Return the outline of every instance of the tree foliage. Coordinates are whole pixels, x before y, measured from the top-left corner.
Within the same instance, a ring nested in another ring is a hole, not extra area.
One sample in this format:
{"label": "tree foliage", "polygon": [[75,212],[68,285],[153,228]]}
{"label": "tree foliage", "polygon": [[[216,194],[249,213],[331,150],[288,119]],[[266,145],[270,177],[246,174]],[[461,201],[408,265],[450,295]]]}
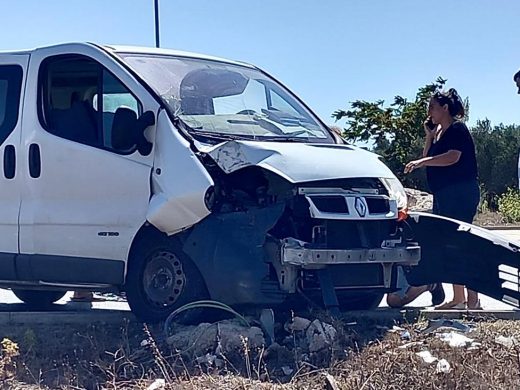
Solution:
{"label": "tree foliage", "polygon": [[476,148],[480,182],[485,192],[499,194],[503,193],[510,187],[518,188],[518,153],[520,146],[520,127],[513,125],[504,125],[492,126],[488,119],[478,122],[471,130]]}
{"label": "tree foliage", "polygon": [[418,170],[409,175],[404,175],[403,171],[406,163],[421,156],[424,136],[423,123],[427,114],[427,107],[432,94],[443,87],[447,81],[440,76],[436,81],[419,88],[414,100],[410,101],[401,96],[396,96],[390,106],[385,106],[384,101],[369,102],[360,100],[352,102],[349,110],[338,110],[332,114],[336,120],[346,119],[346,127],[343,134],[349,142],[367,141],[373,143],[373,151],[381,155],[392,171],[402,180],[405,185],[421,189],[426,189],[424,170]]}

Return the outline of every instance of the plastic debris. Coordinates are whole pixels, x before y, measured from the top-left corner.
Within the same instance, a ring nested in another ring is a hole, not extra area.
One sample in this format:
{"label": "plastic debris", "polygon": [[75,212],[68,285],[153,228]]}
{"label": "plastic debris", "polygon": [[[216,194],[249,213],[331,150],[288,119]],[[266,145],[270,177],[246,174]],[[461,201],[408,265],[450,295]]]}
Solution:
{"label": "plastic debris", "polygon": [[405,330],[400,333],[400,336],[402,340],[409,340],[411,339],[411,335],[409,331]]}
{"label": "plastic debris", "polygon": [[405,329],[395,325],[391,328],[393,329],[389,329],[388,332],[395,333],[404,331]]}
{"label": "plastic debris", "polygon": [[432,332],[441,328],[449,328],[457,330],[466,333],[471,331],[474,329],[469,325],[456,320],[442,319],[437,320],[429,320],[427,328],[421,331],[421,333],[427,334]]}
{"label": "plastic debris", "polygon": [[468,351],[479,350],[480,350],[480,349],[482,345],[481,343],[477,342],[473,342],[469,348],[467,348]]}
{"label": "plastic debris", "polygon": [[438,359],[431,354],[430,351],[425,350],[425,351],[418,352],[415,354],[422,358],[425,363],[430,364],[438,360]]}
{"label": "plastic debris", "polygon": [[504,346],[507,348],[511,348],[517,344],[516,338],[512,337],[499,336],[495,338],[495,342]]}
{"label": "plastic debris", "polygon": [[444,359],[440,359],[437,363],[436,370],[437,373],[448,373],[451,371],[451,367],[448,361]]}
{"label": "plastic debris", "polygon": [[294,370],[291,368],[287,366],[282,366],[281,368],[284,374],[284,375],[288,376],[292,374]]}
{"label": "plastic debris", "polygon": [[448,333],[442,333],[435,335],[443,341],[446,342],[452,347],[456,348],[461,347],[465,347],[472,344],[474,340],[463,335],[455,332],[452,332]]}
{"label": "plastic debris", "polygon": [[159,390],[164,389],[166,384],[164,379],[156,379],[151,385],[147,387],[147,390]]}

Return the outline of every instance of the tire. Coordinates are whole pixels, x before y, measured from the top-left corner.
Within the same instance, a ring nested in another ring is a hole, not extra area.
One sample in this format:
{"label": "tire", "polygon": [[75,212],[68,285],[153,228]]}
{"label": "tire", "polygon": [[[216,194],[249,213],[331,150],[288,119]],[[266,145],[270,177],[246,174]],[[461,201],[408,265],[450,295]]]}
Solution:
{"label": "tire", "polygon": [[372,310],[377,308],[384,297],[384,293],[371,291],[361,292],[363,291],[358,291],[354,292],[350,291],[340,291],[336,290],[340,311],[368,310]]}
{"label": "tire", "polygon": [[[130,257],[129,261],[125,287],[128,303],[133,313],[143,322],[155,323],[165,320],[172,311],[188,303],[199,300],[208,299],[209,295],[203,279],[198,269],[188,256],[181,250],[181,246],[175,238],[161,238],[151,237],[140,241]],[[195,320],[185,317],[186,321]],[[193,312],[198,310],[191,310],[186,313]]]}
{"label": "tire", "polygon": [[34,290],[13,289],[12,291],[16,296],[20,300],[29,305],[36,308],[44,308],[49,306],[63,297],[67,293],[64,291],[56,291]]}

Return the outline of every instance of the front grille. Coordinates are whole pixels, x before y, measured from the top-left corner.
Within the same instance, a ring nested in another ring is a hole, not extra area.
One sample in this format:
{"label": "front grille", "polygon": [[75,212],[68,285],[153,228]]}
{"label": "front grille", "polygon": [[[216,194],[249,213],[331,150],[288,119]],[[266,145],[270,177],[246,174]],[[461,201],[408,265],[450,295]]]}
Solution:
{"label": "front grille", "polygon": [[385,214],[389,212],[390,210],[390,205],[388,199],[380,198],[373,198],[367,197],[366,200],[367,205],[370,213],[373,214]]}
{"label": "front grille", "polygon": [[311,196],[312,201],[317,208],[322,212],[343,213],[348,213],[349,211],[347,204],[343,196]]}

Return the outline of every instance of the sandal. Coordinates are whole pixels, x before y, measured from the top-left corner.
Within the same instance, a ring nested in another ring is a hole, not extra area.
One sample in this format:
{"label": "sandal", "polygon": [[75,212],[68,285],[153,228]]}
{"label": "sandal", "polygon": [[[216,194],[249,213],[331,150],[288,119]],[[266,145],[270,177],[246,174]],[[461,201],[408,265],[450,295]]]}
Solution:
{"label": "sandal", "polygon": [[466,302],[457,302],[451,301],[443,304],[434,308],[434,310],[465,310],[467,309]]}
{"label": "sandal", "polygon": [[470,307],[468,304],[467,309],[469,310],[483,310],[482,306],[481,305],[480,299],[478,299],[474,307]]}

